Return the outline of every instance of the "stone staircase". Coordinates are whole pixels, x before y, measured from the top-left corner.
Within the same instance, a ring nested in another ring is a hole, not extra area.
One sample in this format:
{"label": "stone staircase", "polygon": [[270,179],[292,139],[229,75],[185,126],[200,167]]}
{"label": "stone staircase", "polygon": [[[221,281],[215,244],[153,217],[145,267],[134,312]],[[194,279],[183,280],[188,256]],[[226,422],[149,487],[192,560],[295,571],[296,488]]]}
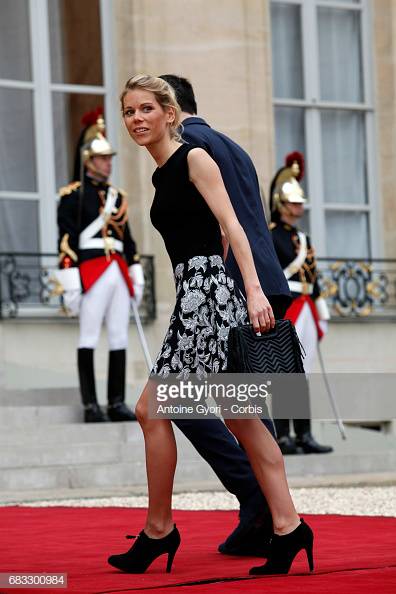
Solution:
{"label": "stone staircase", "polygon": [[[66,491],[71,495],[85,489],[100,492],[117,488],[144,489],[145,481],[144,447],[141,431],[137,423],[84,424],[77,389],[56,389],[50,390],[0,391],[0,500],[23,500],[30,493]],[[347,427],[348,439],[342,442],[335,424],[316,422],[314,426],[315,437],[323,443],[331,443],[336,451],[329,455],[289,456],[285,461],[289,477],[300,477],[308,485],[317,477],[363,473],[392,473],[396,467],[396,438],[373,430],[354,427]],[[177,431],[179,458],[176,483],[179,490],[190,488],[192,484],[209,485],[213,489],[222,488],[209,466],[201,459],[187,440]]]}
{"label": "stone staircase", "polygon": [[[38,489],[80,489],[84,488],[145,485],[144,445],[141,430],[137,423],[118,423],[86,424],[82,423],[82,410],[76,389],[56,389],[52,390],[0,392],[0,495],[9,491],[32,491]],[[182,480],[194,479],[195,465],[200,460],[191,447],[186,462],[180,470]],[[208,466],[207,475],[211,472]]]}

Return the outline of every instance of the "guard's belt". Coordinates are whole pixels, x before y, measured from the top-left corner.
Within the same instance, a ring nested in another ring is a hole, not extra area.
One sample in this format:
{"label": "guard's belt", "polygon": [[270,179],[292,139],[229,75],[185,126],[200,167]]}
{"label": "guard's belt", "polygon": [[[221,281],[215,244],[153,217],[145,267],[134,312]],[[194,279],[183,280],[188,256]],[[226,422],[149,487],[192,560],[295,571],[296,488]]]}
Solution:
{"label": "guard's belt", "polygon": [[[105,240],[103,238],[99,238],[83,239],[80,235],[79,248],[81,250],[96,249],[100,249],[105,250],[105,247],[110,247],[105,244]],[[123,253],[123,242],[119,240],[111,238],[111,248],[115,250],[120,253]]]}
{"label": "guard's belt", "polygon": [[308,283],[304,283],[297,281],[288,281],[289,288],[291,292],[299,293],[304,294],[311,295],[313,292],[313,284]]}

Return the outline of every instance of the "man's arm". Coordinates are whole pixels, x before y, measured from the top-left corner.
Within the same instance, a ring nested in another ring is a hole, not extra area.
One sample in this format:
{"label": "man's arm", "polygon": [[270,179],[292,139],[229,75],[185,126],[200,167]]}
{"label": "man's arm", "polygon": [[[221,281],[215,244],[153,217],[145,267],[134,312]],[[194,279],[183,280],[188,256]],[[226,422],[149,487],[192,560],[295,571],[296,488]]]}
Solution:
{"label": "man's arm", "polygon": [[67,257],[76,265],[78,260],[78,233],[79,235],[78,225],[79,186],[71,184],[60,190],[60,200],[57,212],[57,220],[59,232],[58,248],[59,250],[59,261],[60,267],[64,267]]}

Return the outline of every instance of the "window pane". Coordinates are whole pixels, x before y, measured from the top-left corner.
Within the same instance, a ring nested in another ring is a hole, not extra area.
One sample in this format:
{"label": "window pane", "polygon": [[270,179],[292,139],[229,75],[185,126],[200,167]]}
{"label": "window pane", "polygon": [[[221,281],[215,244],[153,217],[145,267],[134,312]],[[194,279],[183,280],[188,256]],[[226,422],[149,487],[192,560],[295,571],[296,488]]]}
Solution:
{"label": "window pane", "polygon": [[319,68],[321,84],[321,96],[323,100],[352,102],[363,102],[363,84],[361,50],[360,12],[350,10],[326,8],[320,7],[318,11],[319,59]]}
{"label": "window pane", "polygon": [[275,107],[275,125],[276,147],[276,166],[280,167],[284,165],[285,156],[292,151],[299,151],[305,154],[305,124],[304,111],[302,108],[282,107]]}
{"label": "window pane", "polygon": [[53,111],[54,133],[55,159],[56,180],[57,188],[61,187],[73,180],[74,165],[75,153],[78,140],[83,127],[81,121],[83,115],[95,109],[99,106],[103,106],[104,97],[100,95],[57,93],[53,93]]}
{"label": "window pane", "polygon": [[51,72],[52,82],[59,83],[97,85],[102,85],[103,81],[102,70],[102,56],[99,0],[48,0],[48,7],[51,57]]}
{"label": "window pane", "polygon": [[359,204],[367,203],[366,170],[366,143],[364,125],[364,115],[358,112],[335,110],[326,110],[321,113],[323,171],[324,185],[324,198],[326,202],[335,203],[339,202]]}
{"label": "window pane", "polygon": [[0,190],[23,191],[37,191],[36,180],[35,138],[33,111],[33,96],[31,91],[27,90],[0,88]]}
{"label": "window pane", "polygon": [[27,81],[31,81],[30,40],[29,15],[28,0],[1,0],[0,11],[0,78],[15,80]]}
{"label": "window pane", "polygon": [[308,209],[305,209],[303,216],[299,220],[297,224],[298,228],[305,233],[309,235],[311,234],[310,229],[310,213]]}
{"label": "window pane", "polygon": [[5,199],[0,199],[0,251],[7,252],[39,252],[39,231],[38,208],[38,202],[33,200]]}
{"label": "window pane", "polygon": [[328,212],[326,214],[326,236],[327,256],[345,258],[351,257],[356,258],[368,258],[370,254],[368,217],[366,213],[336,212]]}
{"label": "window pane", "polygon": [[274,96],[278,98],[304,98],[302,54],[302,42],[301,23],[300,6],[280,3],[274,3],[271,5],[272,33],[272,63],[274,87]]}

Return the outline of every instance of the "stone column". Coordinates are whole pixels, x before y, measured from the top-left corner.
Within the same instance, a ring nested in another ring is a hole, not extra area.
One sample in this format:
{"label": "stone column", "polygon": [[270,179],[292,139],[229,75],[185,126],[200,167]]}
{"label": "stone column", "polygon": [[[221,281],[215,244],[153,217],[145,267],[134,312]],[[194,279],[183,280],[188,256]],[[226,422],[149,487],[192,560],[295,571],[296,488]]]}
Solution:
{"label": "stone column", "polygon": [[396,0],[376,0],[371,3],[372,13],[374,66],[375,104],[377,122],[379,178],[378,194],[382,199],[382,219],[379,223],[382,225],[384,242],[384,257],[395,258],[396,252],[396,213],[395,204],[396,182]]}

